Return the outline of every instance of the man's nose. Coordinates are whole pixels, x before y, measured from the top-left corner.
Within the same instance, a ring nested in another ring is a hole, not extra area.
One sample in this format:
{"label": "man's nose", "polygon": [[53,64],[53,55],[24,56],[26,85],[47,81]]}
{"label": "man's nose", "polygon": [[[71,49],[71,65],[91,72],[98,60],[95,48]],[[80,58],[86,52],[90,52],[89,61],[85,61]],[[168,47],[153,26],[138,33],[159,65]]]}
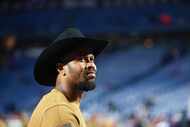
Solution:
{"label": "man's nose", "polygon": [[97,70],[96,66],[94,62],[90,62],[88,63],[87,63],[86,67],[88,71],[95,71],[96,73]]}

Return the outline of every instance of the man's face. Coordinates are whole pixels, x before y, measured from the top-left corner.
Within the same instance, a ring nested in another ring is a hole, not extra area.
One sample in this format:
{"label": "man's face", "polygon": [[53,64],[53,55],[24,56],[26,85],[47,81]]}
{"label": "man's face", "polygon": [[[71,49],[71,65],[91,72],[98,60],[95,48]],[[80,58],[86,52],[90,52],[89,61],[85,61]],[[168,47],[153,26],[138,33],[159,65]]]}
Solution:
{"label": "man's face", "polygon": [[65,72],[68,79],[68,80],[74,84],[74,88],[75,88],[82,91],[86,91],[93,90],[95,87],[96,71],[97,71],[96,66],[94,62],[94,55],[92,54],[87,54],[87,55],[79,57],[77,57],[66,65],[64,67]]}

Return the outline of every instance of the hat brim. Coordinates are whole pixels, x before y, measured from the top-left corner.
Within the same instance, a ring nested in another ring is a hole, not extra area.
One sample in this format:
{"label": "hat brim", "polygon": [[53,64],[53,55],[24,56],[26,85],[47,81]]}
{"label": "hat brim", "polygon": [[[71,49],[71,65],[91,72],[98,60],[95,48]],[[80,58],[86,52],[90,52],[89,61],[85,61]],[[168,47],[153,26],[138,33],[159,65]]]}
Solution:
{"label": "hat brim", "polygon": [[57,63],[61,62],[64,64],[66,64],[72,60],[77,55],[75,54],[82,55],[83,55],[91,53],[96,57],[103,51],[108,44],[108,41],[102,40],[93,39],[89,38],[70,38],[68,39],[64,39],[53,43],[47,48],[42,52],[38,58],[34,68],[34,77],[37,82],[41,85],[49,86],[53,86],[55,85],[58,72],[57,73],[56,67]]}

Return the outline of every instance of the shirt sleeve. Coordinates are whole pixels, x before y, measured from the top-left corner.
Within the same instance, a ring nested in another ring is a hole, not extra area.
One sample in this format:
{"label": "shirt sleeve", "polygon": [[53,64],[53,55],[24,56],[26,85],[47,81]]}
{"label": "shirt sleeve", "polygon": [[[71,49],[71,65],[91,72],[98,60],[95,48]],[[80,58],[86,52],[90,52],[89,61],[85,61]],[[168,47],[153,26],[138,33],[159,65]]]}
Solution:
{"label": "shirt sleeve", "polygon": [[55,106],[53,107],[52,107],[46,110],[43,115],[41,122],[41,127],[79,127],[79,123],[77,117],[70,111],[64,106]]}

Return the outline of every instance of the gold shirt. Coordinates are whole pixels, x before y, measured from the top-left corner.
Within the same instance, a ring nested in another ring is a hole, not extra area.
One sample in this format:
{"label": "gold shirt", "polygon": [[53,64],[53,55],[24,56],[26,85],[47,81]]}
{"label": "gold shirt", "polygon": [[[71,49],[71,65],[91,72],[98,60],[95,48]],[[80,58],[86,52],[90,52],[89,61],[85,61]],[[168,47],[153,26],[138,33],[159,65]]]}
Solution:
{"label": "gold shirt", "polygon": [[49,93],[44,96],[43,97],[38,104],[33,113],[29,122],[28,127],[71,127],[86,127],[85,121],[83,116],[80,110],[80,105],[73,102],[69,102],[63,93],[56,89],[52,89]]}

